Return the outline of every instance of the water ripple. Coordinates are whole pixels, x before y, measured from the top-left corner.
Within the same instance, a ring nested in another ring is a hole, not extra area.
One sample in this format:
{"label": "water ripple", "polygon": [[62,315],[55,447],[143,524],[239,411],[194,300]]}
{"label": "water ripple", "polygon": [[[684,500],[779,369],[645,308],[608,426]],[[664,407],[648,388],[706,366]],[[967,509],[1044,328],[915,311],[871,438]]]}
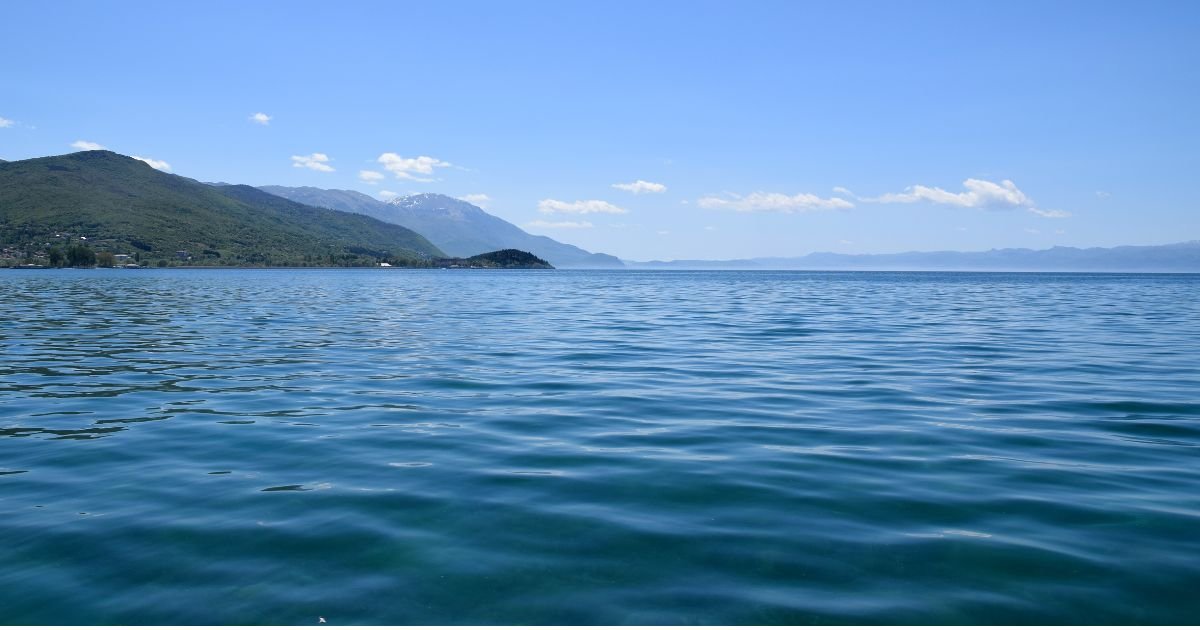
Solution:
{"label": "water ripple", "polygon": [[771,624],[1190,623],[1200,615],[1200,466],[1200,277],[1187,275],[689,272],[157,271],[44,271],[0,274],[0,299],[12,307],[0,321],[0,529],[0,585],[7,624],[295,624],[325,617],[338,624]]}

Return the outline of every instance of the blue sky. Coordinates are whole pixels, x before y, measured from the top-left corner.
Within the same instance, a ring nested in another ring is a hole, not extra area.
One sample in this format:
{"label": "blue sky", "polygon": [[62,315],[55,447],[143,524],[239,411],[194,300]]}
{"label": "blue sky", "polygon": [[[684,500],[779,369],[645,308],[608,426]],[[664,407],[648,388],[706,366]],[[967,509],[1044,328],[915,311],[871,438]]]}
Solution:
{"label": "blue sky", "polygon": [[80,141],[166,163],[173,172],[205,181],[349,188],[374,195],[438,192],[460,197],[486,195],[486,209],[535,233],[630,259],[718,258],[809,253],[1151,244],[1200,239],[1194,180],[1200,169],[1200,3],[880,2],[684,2],[402,3],[396,2],[10,3],[0,23],[0,158],[11,160],[71,152]]}

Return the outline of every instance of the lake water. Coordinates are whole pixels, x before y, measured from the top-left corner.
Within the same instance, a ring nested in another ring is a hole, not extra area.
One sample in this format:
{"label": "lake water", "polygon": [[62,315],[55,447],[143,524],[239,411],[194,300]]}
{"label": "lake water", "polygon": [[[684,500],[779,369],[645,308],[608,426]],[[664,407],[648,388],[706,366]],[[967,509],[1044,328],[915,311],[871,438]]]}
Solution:
{"label": "lake water", "polygon": [[0,534],[0,624],[308,624],[323,616],[332,624],[1195,623],[1200,617],[1200,276],[896,273],[308,270],[0,271]]}

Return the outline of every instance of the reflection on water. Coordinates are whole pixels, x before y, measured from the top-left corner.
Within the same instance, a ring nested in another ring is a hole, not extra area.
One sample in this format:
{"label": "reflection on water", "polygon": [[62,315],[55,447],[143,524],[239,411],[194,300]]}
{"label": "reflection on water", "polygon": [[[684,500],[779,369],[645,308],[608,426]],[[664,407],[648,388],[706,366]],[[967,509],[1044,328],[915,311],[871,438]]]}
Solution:
{"label": "reflection on water", "polygon": [[1,272],[0,457],[0,613],[12,624],[284,624],[312,622],[405,624],[978,623],[1190,623],[1200,614],[1195,592],[1200,575],[1200,276],[1125,275],[689,272],[162,271]]}

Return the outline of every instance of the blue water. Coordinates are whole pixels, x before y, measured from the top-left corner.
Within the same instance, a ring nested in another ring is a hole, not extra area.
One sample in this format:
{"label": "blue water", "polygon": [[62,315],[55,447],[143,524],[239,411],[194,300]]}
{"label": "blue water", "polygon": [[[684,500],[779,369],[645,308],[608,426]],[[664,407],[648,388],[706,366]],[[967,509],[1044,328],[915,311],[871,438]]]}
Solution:
{"label": "blue water", "polygon": [[904,273],[96,270],[0,272],[0,622],[8,624],[252,624],[341,623],[412,624],[1195,623],[1200,607],[1200,276]]}

